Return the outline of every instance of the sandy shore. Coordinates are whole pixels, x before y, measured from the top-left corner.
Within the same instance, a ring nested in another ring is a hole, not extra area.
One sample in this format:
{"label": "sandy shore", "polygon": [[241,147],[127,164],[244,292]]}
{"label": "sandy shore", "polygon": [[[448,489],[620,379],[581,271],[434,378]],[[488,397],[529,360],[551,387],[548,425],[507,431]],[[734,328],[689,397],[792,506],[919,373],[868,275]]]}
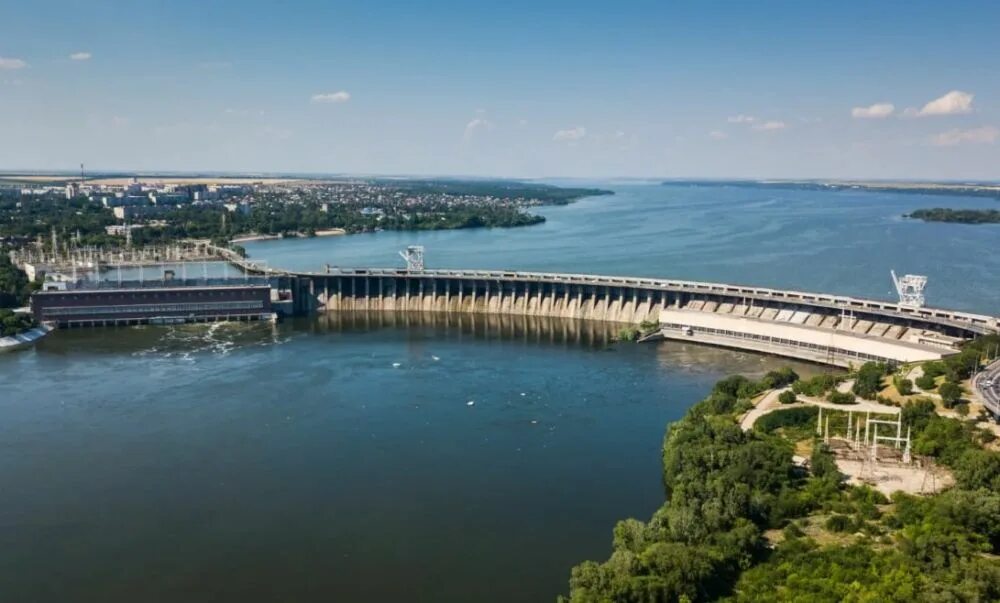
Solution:
{"label": "sandy shore", "polygon": [[230,240],[230,243],[235,243],[237,244],[245,242],[268,240],[283,239],[282,235],[248,234],[250,235],[241,235]]}
{"label": "sandy shore", "polygon": [[346,230],[342,228],[331,228],[333,229],[317,230],[314,235],[320,237],[327,236],[338,236],[347,234]]}

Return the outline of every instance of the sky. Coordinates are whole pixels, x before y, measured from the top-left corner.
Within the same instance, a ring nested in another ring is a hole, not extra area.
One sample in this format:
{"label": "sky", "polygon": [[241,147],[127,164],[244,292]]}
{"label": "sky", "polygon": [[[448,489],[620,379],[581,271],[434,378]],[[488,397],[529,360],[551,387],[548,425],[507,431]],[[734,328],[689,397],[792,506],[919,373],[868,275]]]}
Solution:
{"label": "sky", "polygon": [[504,2],[269,0],[47,0],[43,2],[0,0],[0,170],[73,170],[83,161],[91,170],[269,172],[604,178],[832,178],[1000,180],[1000,1],[685,1],[508,0]]}

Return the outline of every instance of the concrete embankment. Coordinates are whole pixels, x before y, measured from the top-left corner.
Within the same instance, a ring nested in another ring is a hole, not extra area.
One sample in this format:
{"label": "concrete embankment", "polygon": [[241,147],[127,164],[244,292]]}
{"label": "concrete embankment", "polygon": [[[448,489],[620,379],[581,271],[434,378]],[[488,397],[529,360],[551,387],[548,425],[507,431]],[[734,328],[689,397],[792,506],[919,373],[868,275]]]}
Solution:
{"label": "concrete embankment", "polygon": [[22,349],[29,347],[33,345],[49,334],[54,329],[47,325],[41,325],[22,333],[14,336],[0,337],[0,353]]}

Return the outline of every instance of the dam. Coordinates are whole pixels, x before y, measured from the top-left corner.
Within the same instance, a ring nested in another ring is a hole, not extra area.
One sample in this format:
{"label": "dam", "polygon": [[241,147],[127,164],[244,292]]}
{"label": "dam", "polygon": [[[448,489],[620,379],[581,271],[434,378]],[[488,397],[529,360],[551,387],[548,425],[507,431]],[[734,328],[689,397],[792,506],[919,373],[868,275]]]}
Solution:
{"label": "dam", "polygon": [[[227,249],[215,248],[218,255],[264,284],[263,292],[247,292],[255,300],[252,308],[214,307],[215,298],[226,301],[239,283],[205,283],[191,293],[172,287],[144,306],[134,290],[96,290],[97,302],[78,291],[38,291],[31,300],[37,319],[65,326],[99,326],[126,317],[125,324],[150,321],[146,307],[177,320],[231,320],[249,312],[253,318],[270,312],[288,316],[357,312],[476,314],[500,316],[543,317],[639,325],[656,337],[745,350],[845,367],[871,361],[898,363],[936,360],[957,352],[963,342],[985,334],[1000,333],[1000,319],[994,316],[926,307],[916,304],[732,284],[665,279],[541,272],[425,269],[421,260],[404,268],[327,268],[322,272],[294,272],[277,269],[244,258]],[[180,299],[184,295],[194,295],[200,299]]]}
{"label": "dam", "polygon": [[982,335],[1000,332],[998,317],[860,298],[719,283],[575,274],[505,271],[374,269],[329,268],[324,272],[282,272],[243,261],[239,264],[249,271],[267,272],[288,301],[285,313],[299,315],[321,312],[438,312],[551,317],[633,324],[656,323],[661,337],[767,353],[845,367],[870,360],[894,363],[933,360],[955,353],[962,342]]}

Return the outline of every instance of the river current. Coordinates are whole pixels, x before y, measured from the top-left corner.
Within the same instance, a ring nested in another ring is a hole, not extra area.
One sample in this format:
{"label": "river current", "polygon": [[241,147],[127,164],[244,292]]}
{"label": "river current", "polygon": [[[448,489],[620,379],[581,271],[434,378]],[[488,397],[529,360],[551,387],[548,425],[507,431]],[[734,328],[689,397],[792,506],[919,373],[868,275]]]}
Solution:
{"label": "river current", "polygon": [[[803,374],[819,368],[759,356],[674,342],[645,345],[612,343],[615,325],[513,317],[386,315],[344,315],[292,320],[276,325],[202,325],[59,331],[33,350],[0,356],[0,600],[29,601],[550,601],[566,588],[570,568],[581,560],[608,556],[614,521],[628,516],[647,518],[662,501],[659,452],[665,426],[729,372],[755,374],[790,363]],[[888,269],[929,275],[930,304],[996,314],[1000,291],[999,227],[914,223],[899,216],[922,206],[993,207],[991,200],[882,193],[631,185],[613,187],[617,195],[585,199],[565,207],[539,208],[549,221],[527,228],[360,235],[246,244],[251,256],[285,268],[321,270],[323,266],[396,266],[398,248],[422,243],[429,267],[498,268],[652,276],[722,281],[891,298]]]}

